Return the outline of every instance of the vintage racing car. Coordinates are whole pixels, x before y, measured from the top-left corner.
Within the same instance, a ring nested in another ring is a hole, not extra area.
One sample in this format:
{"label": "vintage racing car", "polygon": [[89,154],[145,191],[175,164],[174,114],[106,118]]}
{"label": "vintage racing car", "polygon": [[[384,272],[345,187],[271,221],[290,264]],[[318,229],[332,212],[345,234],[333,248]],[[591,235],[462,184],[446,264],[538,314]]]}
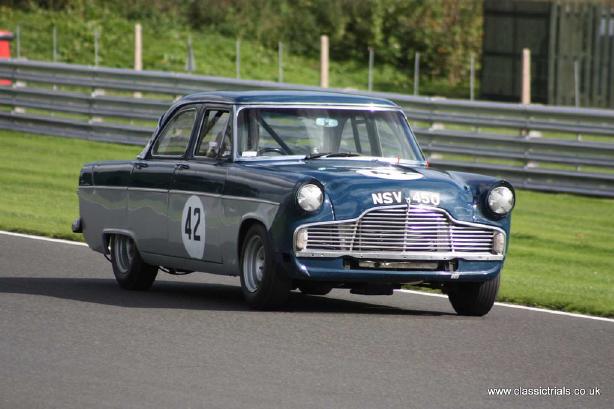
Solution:
{"label": "vintage racing car", "polygon": [[89,246],[110,258],[117,282],[125,289],[142,290],[150,288],[160,270],[178,275],[196,271],[239,276],[245,300],[253,307],[268,307],[282,304],[293,289],[309,294],[325,295],[333,288],[346,288],[357,294],[388,294],[405,283],[439,288],[448,295],[454,309],[461,315],[485,315],[494,304],[509,239],[511,213],[515,200],[514,188],[505,181],[483,175],[431,169],[418,145],[402,109],[391,101],[341,93],[285,91],[202,92],[181,98],[162,117],[151,139],[136,160],[99,162],[83,165],[79,179],[80,216],[73,225],[73,231],[82,232]]}

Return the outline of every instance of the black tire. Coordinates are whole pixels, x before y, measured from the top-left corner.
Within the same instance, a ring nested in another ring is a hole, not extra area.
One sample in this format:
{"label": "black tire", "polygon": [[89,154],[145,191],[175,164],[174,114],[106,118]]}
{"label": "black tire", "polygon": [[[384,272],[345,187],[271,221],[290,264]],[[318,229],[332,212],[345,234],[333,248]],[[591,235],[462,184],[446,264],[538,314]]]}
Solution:
{"label": "black tire", "polygon": [[158,271],[158,267],[147,264],[142,259],[134,242],[130,237],[122,235],[113,235],[111,238],[111,262],[116,280],[121,287],[128,290],[148,290],[152,285],[156,278]]}
{"label": "black tire", "polygon": [[308,295],[325,295],[331,292],[334,286],[327,284],[323,283],[311,282],[303,282],[298,285],[298,289],[299,289],[301,293]]}
{"label": "black tire", "polygon": [[251,308],[263,309],[281,306],[286,302],[291,288],[291,282],[286,275],[275,268],[274,257],[265,227],[259,224],[255,224],[249,228],[241,247],[240,265],[241,271],[240,275],[242,292],[247,303]]}
{"label": "black tire", "polygon": [[458,283],[455,287],[450,289],[448,296],[453,307],[457,314],[465,316],[482,316],[488,313],[491,309],[495,301],[498,292],[500,281],[500,274],[495,277],[480,283]]}

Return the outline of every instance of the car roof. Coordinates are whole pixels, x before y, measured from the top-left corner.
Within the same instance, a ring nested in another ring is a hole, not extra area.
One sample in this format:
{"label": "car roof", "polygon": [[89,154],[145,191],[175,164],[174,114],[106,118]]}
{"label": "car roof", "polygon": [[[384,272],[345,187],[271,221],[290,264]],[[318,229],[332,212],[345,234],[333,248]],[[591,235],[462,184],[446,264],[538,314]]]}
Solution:
{"label": "car roof", "polygon": [[182,98],[176,103],[181,104],[193,102],[216,102],[240,105],[261,104],[324,104],[347,105],[365,105],[389,107],[398,107],[398,105],[388,99],[370,97],[361,95],[338,92],[312,91],[252,90],[245,91],[216,91],[195,93]]}

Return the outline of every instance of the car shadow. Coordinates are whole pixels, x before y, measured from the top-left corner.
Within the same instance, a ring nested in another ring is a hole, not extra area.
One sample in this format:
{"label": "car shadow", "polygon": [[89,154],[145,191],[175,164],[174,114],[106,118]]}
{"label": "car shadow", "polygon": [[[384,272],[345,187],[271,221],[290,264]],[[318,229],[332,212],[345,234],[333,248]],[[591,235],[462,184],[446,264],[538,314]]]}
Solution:
{"label": "car shadow", "polygon": [[[240,287],[227,284],[157,281],[149,291],[142,292],[121,290],[114,279],[86,278],[67,278],[53,277],[49,278],[33,277],[0,277],[0,293],[35,295],[122,307],[173,309],[251,311],[242,298]],[[416,310],[321,296],[309,296],[296,292],[292,292],[286,305],[277,311],[297,313],[337,313],[428,316],[443,316],[456,315],[447,312]]]}

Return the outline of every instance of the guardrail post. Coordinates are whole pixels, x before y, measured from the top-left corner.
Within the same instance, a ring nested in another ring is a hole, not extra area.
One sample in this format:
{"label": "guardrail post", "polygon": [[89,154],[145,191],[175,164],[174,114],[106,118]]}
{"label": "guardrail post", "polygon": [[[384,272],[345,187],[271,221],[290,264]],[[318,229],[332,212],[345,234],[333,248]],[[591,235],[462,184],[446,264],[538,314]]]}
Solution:
{"label": "guardrail post", "polygon": [[522,80],[521,99],[521,103],[527,105],[531,103],[531,73],[530,69],[531,63],[530,58],[530,51],[528,48],[524,48],[522,52]]}
{"label": "guardrail post", "polygon": [[237,37],[235,47],[236,48],[235,52],[236,56],[236,78],[239,79],[241,78],[241,42]]}
{"label": "guardrail post", "polygon": [[[141,71],[143,66],[142,63],[142,27],[140,23],[136,23],[134,27],[134,69],[137,71]],[[134,92],[134,98],[142,98],[142,92]]]}
{"label": "guardrail post", "polygon": [[576,108],[580,107],[580,67],[578,59],[574,60],[574,98],[575,106]]}
{"label": "guardrail post", "polygon": [[418,95],[419,93],[419,81],[420,61],[420,53],[416,51],[415,55],[414,76],[414,84],[413,91],[414,95]]}
{"label": "guardrail post", "polygon": [[[529,105],[531,102],[531,82],[530,59],[530,51],[527,47],[522,50],[521,61],[521,105]],[[522,111],[525,117],[525,123],[528,125],[520,129],[520,135],[523,137],[529,137],[529,129],[528,124],[529,120],[529,115],[528,111],[523,108]]]}
{"label": "guardrail post", "polygon": [[475,55],[471,52],[470,59],[470,100],[472,101],[474,100],[474,96],[475,76]]}
{"label": "guardrail post", "polygon": [[58,44],[57,31],[57,27],[53,25],[52,34],[52,58],[53,62],[57,62],[58,56]]}
{"label": "guardrail post", "polygon": [[373,79],[373,75],[374,55],[374,49],[370,46],[368,50],[369,51],[368,74],[368,91],[370,92],[372,91]]}
{"label": "guardrail post", "polygon": [[283,82],[284,78],[283,65],[283,44],[280,40],[280,42],[278,42],[278,82]]}
{"label": "guardrail post", "polygon": [[[581,98],[580,91],[580,64],[577,58],[574,62],[574,97],[575,107],[578,108],[580,107],[580,96]],[[582,140],[582,136],[579,132],[576,136],[576,140],[580,141]]]}
{"label": "guardrail post", "polygon": [[97,67],[99,66],[99,41],[100,33],[98,28],[97,27],[94,31],[94,66]]}
{"label": "guardrail post", "polygon": [[[94,32],[94,63],[96,68],[99,66],[100,58],[99,59],[100,41],[100,29],[95,27]],[[106,93],[104,89],[93,87],[91,95],[93,97],[102,96]],[[104,120],[100,117],[92,116],[89,122],[101,122]],[[92,102],[90,99],[90,110],[93,110]],[[94,71],[94,77],[96,74]]]}
{"label": "guardrail post", "polygon": [[16,26],[15,34],[16,54],[16,58],[19,59],[21,58],[21,29],[20,24]]}
{"label": "guardrail post", "polygon": [[326,35],[322,35],[320,38],[321,42],[320,71],[320,87],[325,88],[329,88],[329,37]]}
{"label": "guardrail post", "polygon": [[142,27],[140,23],[136,23],[134,27],[134,69],[137,71],[141,71],[143,67],[142,62]]}
{"label": "guardrail post", "polygon": [[[52,58],[54,63],[57,62],[58,56],[58,43],[57,28],[54,24],[52,31]],[[53,90],[57,90],[59,88],[58,87],[55,83],[53,86]]]}
{"label": "guardrail post", "polygon": [[196,64],[193,50],[192,41],[192,37],[193,36],[189,35],[187,41],[187,50],[186,67],[186,71],[192,73],[194,72],[196,68]]}

